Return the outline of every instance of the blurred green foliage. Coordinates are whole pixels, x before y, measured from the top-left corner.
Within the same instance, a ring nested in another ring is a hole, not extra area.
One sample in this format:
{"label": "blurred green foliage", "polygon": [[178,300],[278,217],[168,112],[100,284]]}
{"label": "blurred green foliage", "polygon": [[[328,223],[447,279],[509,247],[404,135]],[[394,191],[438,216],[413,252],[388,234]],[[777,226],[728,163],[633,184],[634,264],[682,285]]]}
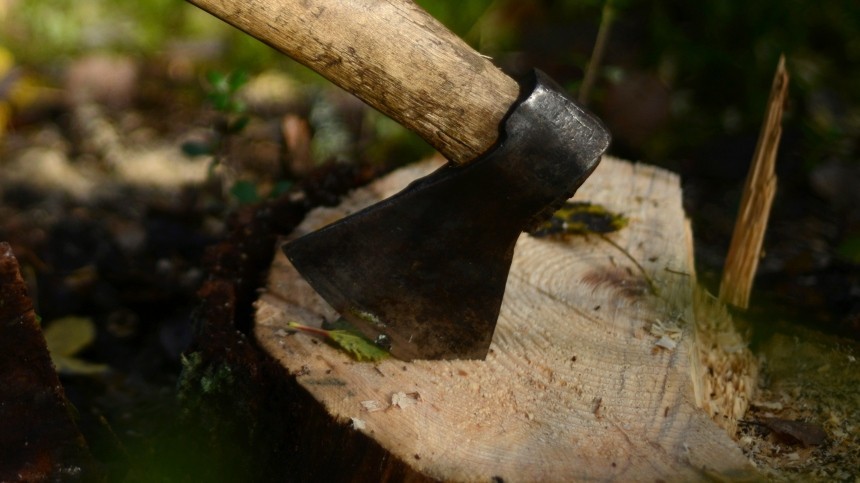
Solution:
{"label": "blurred green foliage", "polygon": [[593,105],[600,114],[605,93],[641,72],[656,77],[668,92],[668,119],[663,125],[651,127],[645,140],[634,144],[618,138],[615,147],[624,155],[659,163],[666,159],[695,156],[724,139],[739,136],[755,137],[760,127],[773,73],[780,54],[786,54],[791,78],[791,98],[784,121],[794,152],[808,169],[823,161],[836,159],[857,162],[860,137],[860,2],[849,0],[761,0],[756,2],[651,0],[578,0],[560,1],[468,0],[461,2],[424,0],[417,2],[472,44],[493,55],[526,55],[536,67],[562,73],[558,80],[575,89],[588,62],[602,8],[609,3],[615,16],[609,45]]}
{"label": "blurred green foliage", "polygon": [[860,235],[856,235],[847,237],[837,248],[837,254],[853,264],[860,265]]}
{"label": "blurred green foliage", "polygon": [[841,0],[814,2],[803,0],[763,0],[754,2],[731,2],[727,1],[687,2],[659,1],[633,7],[632,13],[646,22],[641,62],[643,66],[660,72],[673,89],[676,111],[669,131],[680,134],[673,143],[680,147],[700,146],[715,136],[745,131],[756,132],[761,122],[771,80],[779,55],[785,52],[791,77],[791,100],[785,123],[804,132],[804,154],[810,163],[830,157],[856,157],[858,134],[860,130],[860,2]]}
{"label": "blurred green foliage", "polygon": [[[213,157],[209,169],[210,178],[215,178],[215,169],[227,159],[230,142],[242,133],[251,120],[246,103],[238,93],[248,83],[249,75],[247,71],[241,69],[226,73],[213,70],[206,72],[204,85],[205,99],[219,115],[212,127],[212,135],[209,139],[185,141],[180,148],[189,157],[205,155]],[[234,200],[243,205],[259,202],[268,196],[275,197],[287,192],[293,184],[292,180],[282,179],[276,180],[267,193],[262,192],[260,184],[250,180],[240,179],[234,181],[227,191]]]}
{"label": "blurred green foliage", "polygon": [[[625,145],[623,138],[616,145],[624,155],[654,160],[686,156],[722,136],[758,132],[772,74],[780,53],[786,53],[791,74],[792,101],[786,114],[786,123],[800,139],[802,155],[809,166],[830,158],[856,160],[860,116],[860,3],[853,0],[761,0],[753,2],[714,0],[704,2],[612,0],[616,19],[593,105],[600,114],[602,97],[608,89],[639,71],[656,77],[668,90],[669,120],[648,132],[645,141]],[[320,79],[268,47],[180,0],[149,0],[133,2],[50,0],[4,0],[0,5],[0,39],[23,64],[54,63],[59,59],[97,48],[156,56],[176,42],[215,38],[220,46],[219,66],[255,72],[274,67],[287,69],[303,81]],[[466,40],[503,64],[527,63],[560,74],[559,81],[575,87],[587,63],[605,0],[418,0],[419,4]]]}
{"label": "blurred green foliage", "polygon": [[[207,99],[217,111],[227,114],[238,115],[243,115],[247,109],[246,104],[236,95],[241,87],[245,85],[248,81],[248,73],[243,70],[239,70],[228,73],[224,73],[216,71],[209,71],[206,75],[206,79],[209,85],[207,91]],[[239,132],[245,123],[230,126],[230,132]]]}
{"label": "blurred green foliage", "polygon": [[65,55],[73,55],[89,49],[106,48],[153,52],[161,48],[171,37],[168,32],[181,35],[190,32],[193,28],[187,16],[189,6],[170,0],[149,0],[142,2],[121,2],[99,1],[78,2],[71,0],[9,0],[7,5],[0,37],[2,41],[15,49],[20,57],[32,62],[45,62],[54,60]]}
{"label": "blurred green foliage", "polygon": [[465,0],[459,1],[417,0],[416,3],[418,4],[435,18],[439,20],[450,29],[462,36],[466,36],[488,12],[496,2],[489,0]]}
{"label": "blurred green foliage", "polygon": [[205,99],[220,116],[213,125],[213,138],[203,141],[187,141],[182,146],[183,152],[189,156],[208,155],[212,156],[212,162],[209,170],[211,175],[214,169],[224,161],[230,140],[244,129],[251,119],[247,114],[247,105],[238,95],[239,90],[248,82],[248,74],[244,69],[226,73],[212,70],[205,73],[206,83],[203,88],[205,92]]}
{"label": "blurred green foliage", "polygon": [[0,0],[0,44],[8,46],[22,62],[35,65],[55,65],[58,61],[90,51],[113,51],[153,57],[162,54],[177,42],[200,40],[214,40],[218,42],[223,61],[234,67],[257,72],[263,66],[275,66],[291,63],[281,55],[262,43],[227,25],[188,3],[178,0],[146,0],[134,2],[116,2],[108,0],[91,0],[84,2],[69,0]]}

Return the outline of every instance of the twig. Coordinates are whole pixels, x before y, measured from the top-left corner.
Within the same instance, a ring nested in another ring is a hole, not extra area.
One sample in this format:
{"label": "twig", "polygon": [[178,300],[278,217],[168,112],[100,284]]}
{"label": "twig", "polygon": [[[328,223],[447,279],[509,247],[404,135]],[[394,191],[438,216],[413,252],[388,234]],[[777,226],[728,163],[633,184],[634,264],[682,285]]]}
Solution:
{"label": "twig", "polygon": [[611,26],[614,22],[615,16],[614,0],[607,0],[603,7],[602,14],[597,37],[593,51],[585,72],[583,82],[579,91],[578,100],[582,105],[587,105],[589,96],[597,77],[598,72],[603,58],[606,46],[608,42]]}
{"label": "twig", "polygon": [[765,231],[777,185],[775,173],[775,164],[781,133],[781,121],[788,90],[789,76],[785,66],[784,54],[779,61],[772,85],[767,111],[750,169],[747,176],[742,199],[723,273],[720,288],[720,301],[745,309],[748,307],[753,281],[760,257]]}

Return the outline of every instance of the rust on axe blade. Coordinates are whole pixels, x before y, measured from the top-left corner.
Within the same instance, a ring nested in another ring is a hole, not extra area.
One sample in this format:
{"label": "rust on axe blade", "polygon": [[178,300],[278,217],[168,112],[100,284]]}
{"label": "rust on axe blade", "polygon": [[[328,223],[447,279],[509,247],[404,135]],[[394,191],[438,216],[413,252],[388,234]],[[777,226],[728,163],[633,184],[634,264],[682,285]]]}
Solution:
{"label": "rust on axe blade", "polygon": [[596,167],[611,138],[600,121],[573,101],[547,75],[535,70],[530,95],[514,106],[504,122],[503,139],[493,150],[465,166],[449,164],[416,181],[397,194],[326,227],[285,244],[282,250],[315,290],[361,332],[400,359],[485,359],[499,314],[515,244],[521,232],[534,228],[571,196]]}

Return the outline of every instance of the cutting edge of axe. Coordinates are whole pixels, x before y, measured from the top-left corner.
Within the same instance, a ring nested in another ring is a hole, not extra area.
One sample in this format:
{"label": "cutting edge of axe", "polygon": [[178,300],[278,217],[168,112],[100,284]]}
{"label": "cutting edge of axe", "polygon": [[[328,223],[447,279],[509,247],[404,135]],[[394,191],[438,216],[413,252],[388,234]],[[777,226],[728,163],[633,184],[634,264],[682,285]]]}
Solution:
{"label": "cutting edge of axe", "polygon": [[287,244],[283,249],[304,277],[331,305],[363,332],[402,359],[485,358],[499,312],[514,246],[519,233],[535,225],[575,191],[596,166],[610,139],[600,121],[573,102],[546,75],[536,73],[532,89],[521,90],[518,84],[410,0],[187,0],[297,60],[420,135],[451,161],[447,166],[413,184],[404,191],[361,212]]}

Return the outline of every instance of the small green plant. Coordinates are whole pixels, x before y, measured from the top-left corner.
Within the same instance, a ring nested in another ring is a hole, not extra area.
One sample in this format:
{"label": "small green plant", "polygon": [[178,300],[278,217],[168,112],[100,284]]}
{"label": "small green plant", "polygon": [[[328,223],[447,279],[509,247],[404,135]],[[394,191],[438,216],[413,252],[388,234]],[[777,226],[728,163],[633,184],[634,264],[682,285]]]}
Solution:
{"label": "small green plant", "polygon": [[[231,143],[247,126],[251,119],[246,103],[239,97],[239,92],[249,79],[248,72],[240,70],[227,73],[210,71],[205,74],[205,101],[219,114],[212,126],[212,136],[207,139],[186,141],[181,147],[186,156],[213,156],[208,170],[210,179],[214,178],[216,169],[225,164]],[[240,204],[248,204],[260,201],[263,197],[257,184],[253,181],[240,179],[231,184],[227,191],[230,196]],[[280,180],[270,189],[269,196],[277,196],[288,190],[293,184],[288,180]]]}
{"label": "small green plant", "polygon": [[183,143],[182,148],[183,152],[189,156],[211,155],[213,157],[210,169],[210,175],[217,166],[223,162],[232,137],[240,133],[247,125],[250,120],[245,103],[238,96],[238,91],[248,82],[248,74],[241,70],[225,74],[214,70],[206,73],[206,101],[220,114],[213,126],[213,138],[206,140],[194,140]]}
{"label": "small green plant", "polygon": [[215,71],[207,72],[206,77],[209,87],[206,98],[216,110],[228,116],[225,123],[224,128],[227,133],[234,134],[239,132],[246,126],[249,119],[246,114],[247,106],[237,95],[238,91],[248,82],[248,74],[243,69],[225,74]]}

